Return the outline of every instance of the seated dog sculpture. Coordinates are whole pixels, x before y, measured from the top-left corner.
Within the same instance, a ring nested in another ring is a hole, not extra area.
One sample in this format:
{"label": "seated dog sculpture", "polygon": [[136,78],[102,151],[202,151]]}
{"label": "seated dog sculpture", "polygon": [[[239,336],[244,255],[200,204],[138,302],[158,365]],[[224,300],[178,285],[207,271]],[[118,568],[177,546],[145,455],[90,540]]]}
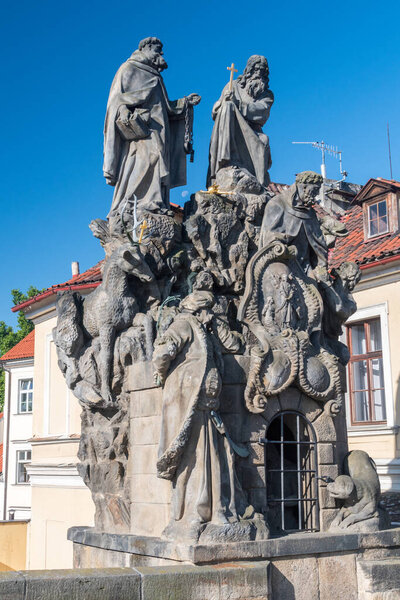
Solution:
{"label": "seated dog sculpture", "polygon": [[[366,529],[370,531],[381,529],[389,526],[388,518],[385,511],[379,507],[380,491],[380,485],[375,465],[373,461],[365,451],[355,450],[348,453],[344,461],[344,475],[338,476],[334,482],[328,484],[327,488],[331,496],[343,502],[342,506],[332,523],[330,529],[346,529],[357,530]],[[356,525],[360,523],[362,526]]]}

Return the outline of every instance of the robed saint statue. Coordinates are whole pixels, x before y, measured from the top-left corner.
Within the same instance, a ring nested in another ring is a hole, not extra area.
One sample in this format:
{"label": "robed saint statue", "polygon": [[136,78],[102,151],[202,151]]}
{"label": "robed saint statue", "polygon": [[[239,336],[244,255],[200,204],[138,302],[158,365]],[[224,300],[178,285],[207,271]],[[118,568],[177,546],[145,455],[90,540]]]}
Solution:
{"label": "robed saint statue", "polygon": [[[215,181],[216,175],[220,169],[232,166],[244,169],[256,177],[260,184],[266,186],[270,183],[269,170],[272,163],[268,136],[261,129],[269,118],[270,110],[274,100],[273,94],[269,87],[269,71],[267,59],[263,56],[255,55],[249,58],[243,74],[234,81],[230,81],[224,89],[220,98],[213,107],[212,116],[215,122],[210,143],[209,158],[209,167],[207,179],[207,186],[211,186]],[[230,69],[233,75],[233,65]]]}
{"label": "robed saint statue", "polygon": [[186,155],[192,152],[192,138],[193,106],[199,103],[201,98],[196,93],[175,101],[170,102],[160,72],[168,67],[163,55],[161,41],[153,36],[140,41],[138,48],[132,55],[119,69],[114,78],[109,95],[104,130],[104,175],[108,184],[115,187],[112,205],[109,218],[118,216],[126,205],[136,199],[138,211],[148,211],[155,212],[169,208],[169,192],[171,188],[186,184]]}

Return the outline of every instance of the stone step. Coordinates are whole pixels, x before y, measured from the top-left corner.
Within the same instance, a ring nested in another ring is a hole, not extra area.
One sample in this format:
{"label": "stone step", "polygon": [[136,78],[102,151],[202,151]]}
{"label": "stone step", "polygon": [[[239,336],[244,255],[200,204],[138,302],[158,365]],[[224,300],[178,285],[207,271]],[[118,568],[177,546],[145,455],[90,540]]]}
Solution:
{"label": "stone step", "polygon": [[359,592],[359,600],[400,600],[400,557],[398,558],[391,558],[376,560],[359,560],[357,565]]}

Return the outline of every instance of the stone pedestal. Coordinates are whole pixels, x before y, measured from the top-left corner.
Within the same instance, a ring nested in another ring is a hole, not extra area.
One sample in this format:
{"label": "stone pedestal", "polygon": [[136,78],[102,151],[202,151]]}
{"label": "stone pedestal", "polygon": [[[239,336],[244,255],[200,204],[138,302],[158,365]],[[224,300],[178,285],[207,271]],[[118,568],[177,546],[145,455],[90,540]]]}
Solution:
{"label": "stone pedestal", "polygon": [[[318,497],[316,521],[318,530],[327,531],[336,511],[335,500],[330,497],[326,488],[328,479],[334,480],[339,473],[338,467],[347,451],[347,437],[344,412],[332,414],[320,403],[308,397],[293,386],[268,400],[266,410],[260,414],[251,413],[246,409],[244,395],[251,357],[240,355],[225,355],[223,381],[219,412],[232,439],[249,449],[249,458],[236,457],[237,472],[250,503],[258,513],[268,513],[266,487],[265,447],[259,440],[266,437],[268,428],[277,416],[287,411],[291,411],[305,419],[313,433],[316,443],[316,466],[318,477],[315,486]],[[171,482],[157,477],[156,468],[158,445],[160,437],[162,402],[162,388],[154,386],[152,362],[141,362],[128,367],[126,390],[130,399],[130,445],[128,470],[130,482],[131,533],[138,536],[160,537],[170,518]]]}
{"label": "stone pedestal", "polygon": [[[192,581],[193,591],[187,598],[199,598],[196,586],[204,564],[222,571],[235,565],[248,571],[242,575],[248,582],[253,569],[263,564],[270,565],[268,577],[263,580],[263,589],[260,595],[260,579],[247,587],[245,596],[239,595],[240,587],[230,586],[230,590],[236,593],[235,598],[259,598],[275,600],[330,600],[334,597],[346,600],[363,600],[367,598],[382,598],[378,595],[384,590],[400,593],[398,573],[400,562],[400,528],[366,534],[343,533],[293,534],[285,537],[261,541],[186,546],[148,537],[95,533],[92,528],[77,527],[69,529],[68,538],[74,542],[74,567],[85,568],[99,566],[152,567],[151,572],[154,577],[162,573],[169,573],[171,577],[187,577]],[[159,600],[165,597],[160,591]]]}

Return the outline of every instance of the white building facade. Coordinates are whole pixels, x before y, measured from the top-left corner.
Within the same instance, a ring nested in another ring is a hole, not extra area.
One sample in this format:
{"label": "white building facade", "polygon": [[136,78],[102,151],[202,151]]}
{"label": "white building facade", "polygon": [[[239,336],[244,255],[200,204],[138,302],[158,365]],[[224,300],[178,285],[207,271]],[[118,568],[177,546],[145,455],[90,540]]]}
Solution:
{"label": "white building facade", "polygon": [[3,520],[27,520],[31,518],[31,489],[27,468],[31,461],[32,451],[31,443],[32,433],[32,417],[34,401],[34,332],[32,332],[1,358],[1,367],[5,372],[4,432],[3,442],[4,446],[3,460],[2,513],[0,517]]}

